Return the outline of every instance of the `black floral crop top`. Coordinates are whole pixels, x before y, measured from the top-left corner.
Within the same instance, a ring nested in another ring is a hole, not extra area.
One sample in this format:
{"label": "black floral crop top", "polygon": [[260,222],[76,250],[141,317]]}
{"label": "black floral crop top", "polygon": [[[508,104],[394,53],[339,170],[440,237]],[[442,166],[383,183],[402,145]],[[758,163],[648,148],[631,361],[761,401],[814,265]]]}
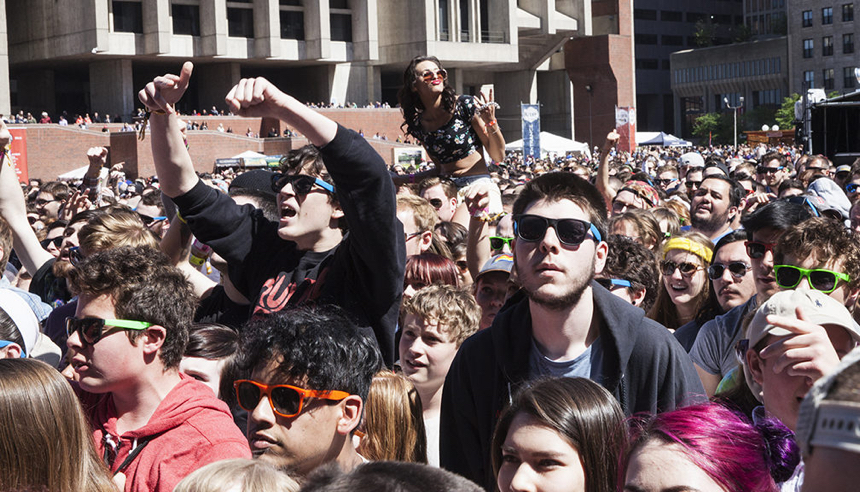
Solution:
{"label": "black floral crop top", "polygon": [[438,129],[433,131],[426,131],[422,128],[420,120],[420,112],[416,115],[410,130],[410,134],[420,141],[433,160],[441,165],[447,164],[458,161],[476,151],[481,144],[478,136],[471,123],[477,111],[477,104],[472,96],[460,95],[454,109],[452,118]]}

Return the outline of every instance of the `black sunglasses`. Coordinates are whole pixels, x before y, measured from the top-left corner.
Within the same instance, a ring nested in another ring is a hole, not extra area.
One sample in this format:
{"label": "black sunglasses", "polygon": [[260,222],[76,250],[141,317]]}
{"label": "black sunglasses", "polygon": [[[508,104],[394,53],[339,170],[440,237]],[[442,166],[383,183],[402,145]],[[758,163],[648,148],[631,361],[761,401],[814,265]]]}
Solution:
{"label": "black sunglasses", "polygon": [[492,250],[499,250],[503,249],[504,245],[508,244],[507,245],[512,248],[512,242],[514,238],[495,236],[489,236],[490,246]]}
{"label": "black sunglasses", "polygon": [[749,257],[753,259],[757,259],[761,258],[765,255],[768,250],[772,252],[775,245],[775,243],[765,243],[757,241],[745,241],[744,243],[748,253]]}
{"label": "black sunglasses", "polygon": [[632,288],[632,283],[628,280],[624,279],[608,278],[595,278],[594,280],[600,285],[606,289],[611,291],[616,287],[623,287]]}
{"label": "black sunglasses", "polygon": [[125,330],[143,330],[152,326],[152,323],[132,320],[89,318],[66,317],[66,332],[68,337],[71,337],[75,332],[79,332],[81,341],[84,346],[96,344],[106,333],[104,327],[113,327]]}
{"label": "black sunglasses", "polygon": [[273,174],[271,179],[272,185],[272,189],[275,193],[279,193],[281,189],[289,183],[291,184],[295,193],[301,195],[307,195],[312,189],[316,185],[333,195],[335,194],[335,190],[333,186],[325,181],[311,176],[300,174]]}
{"label": "black sunglasses", "polygon": [[674,273],[676,269],[680,271],[683,276],[689,276],[701,268],[697,264],[686,262],[678,263],[668,260],[664,260],[661,264],[662,271],[665,276],[670,276]]}
{"label": "black sunglasses", "polygon": [[759,174],[770,174],[775,173],[783,169],[783,167],[769,168],[771,167],[762,166],[758,166],[755,171]]}
{"label": "black sunglasses", "polygon": [[677,181],[677,178],[673,178],[663,179],[658,178],[654,180],[657,184],[662,185],[666,185],[670,184],[675,181]]}
{"label": "black sunglasses", "polygon": [[687,188],[691,189],[695,187],[698,188],[700,187],[703,181],[686,181],[685,184]]}
{"label": "black sunglasses", "polygon": [[735,261],[727,264],[715,263],[708,268],[708,275],[711,280],[716,280],[721,278],[727,268],[733,277],[739,279],[745,276],[751,267],[752,266],[742,261]]}
{"label": "black sunglasses", "polygon": [[854,193],[858,191],[858,188],[860,188],[860,184],[856,183],[850,183],[845,185],[846,192],[849,193]]}
{"label": "black sunglasses", "polygon": [[429,203],[437,210],[441,208],[443,204],[443,200],[439,198],[433,198],[429,200]]}
{"label": "black sunglasses", "polygon": [[514,216],[514,233],[524,241],[533,242],[539,241],[544,238],[549,227],[554,228],[559,241],[563,244],[569,246],[576,246],[582,243],[590,231],[597,242],[602,241],[602,237],[594,225],[589,222],[577,219],[552,219],[536,215],[523,214]]}
{"label": "black sunglasses", "polygon": [[68,251],[70,263],[74,266],[76,266],[84,260],[85,256],[80,250],[80,246],[73,246],[75,247],[70,247]]}
{"label": "black sunglasses", "polygon": [[40,244],[43,249],[49,248],[47,247],[52,244],[57,248],[59,248],[64,238],[63,236],[59,236],[51,239],[47,239],[40,241]]}

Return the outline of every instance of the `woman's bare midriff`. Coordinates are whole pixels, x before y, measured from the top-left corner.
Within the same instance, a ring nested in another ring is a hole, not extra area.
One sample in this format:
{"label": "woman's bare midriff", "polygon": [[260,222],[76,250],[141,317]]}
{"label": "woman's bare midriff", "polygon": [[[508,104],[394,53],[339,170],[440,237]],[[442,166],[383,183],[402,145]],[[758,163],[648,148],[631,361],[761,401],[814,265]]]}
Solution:
{"label": "woman's bare midriff", "polygon": [[489,172],[487,165],[482,155],[482,149],[479,147],[476,151],[457,161],[442,165],[441,175],[458,178],[468,176],[483,175],[487,175]]}

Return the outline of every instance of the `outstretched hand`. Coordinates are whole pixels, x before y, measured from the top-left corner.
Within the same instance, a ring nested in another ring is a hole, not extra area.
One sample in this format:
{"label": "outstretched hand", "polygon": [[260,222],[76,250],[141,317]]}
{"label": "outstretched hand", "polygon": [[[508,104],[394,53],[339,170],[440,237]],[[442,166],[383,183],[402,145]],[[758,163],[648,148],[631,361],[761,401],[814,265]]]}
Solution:
{"label": "outstretched hand", "polygon": [[193,63],[188,61],[183,64],[180,75],[168,74],[157,77],[146,85],[138,94],[139,99],[150,111],[164,111],[170,114],[175,113],[175,104],[181,99],[188,87],[190,78],[193,70]]}
{"label": "outstretched hand", "polygon": [[95,167],[100,168],[105,166],[107,161],[108,149],[104,147],[91,147],[87,152],[87,156],[91,167]]}
{"label": "outstretched hand", "polygon": [[278,111],[285,106],[286,95],[265,78],[260,77],[251,79],[243,79],[229,91],[225,99],[231,111],[236,115],[250,117],[279,117]]}
{"label": "outstretched hand", "polygon": [[604,151],[608,151],[615,147],[620,139],[620,135],[617,131],[613,129],[607,136],[603,146]]}
{"label": "outstretched hand", "polygon": [[482,92],[478,95],[474,97],[475,101],[479,105],[478,109],[478,113],[485,123],[488,123],[496,119],[495,115],[495,111],[498,106],[495,102],[493,89],[490,89],[488,97]]}

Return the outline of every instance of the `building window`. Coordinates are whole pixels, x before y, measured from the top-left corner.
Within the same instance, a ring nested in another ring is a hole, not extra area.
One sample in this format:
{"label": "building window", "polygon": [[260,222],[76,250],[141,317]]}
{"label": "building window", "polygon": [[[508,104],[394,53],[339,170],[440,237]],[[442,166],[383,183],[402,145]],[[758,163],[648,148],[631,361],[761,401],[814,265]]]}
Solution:
{"label": "building window", "polygon": [[682,22],[683,18],[682,16],[682,12],[678,11],[673,11],[663,10],[660,15],[661,21],[676,22]]}
{"label": "building window", "polygon": [[832,7],[824,7],[826,8],[822,8],[822,25],[827,25],[832,24],[833,20],[832,9],[833,11]]}
{"label": "building window", "polygon": [[805,27],[811,27],[813,23],[813,15],[812,10],[806,10],[802,12],[802,26]]}
{"label": "building window", "polygon": [[843,53],[848,54],[853,53],[854,51],[853,33],[843,34]]}
{"label": "building window", "polygon": [[635,43],[643,45],[658,45],[658,36],[655,34],[635,34]]}
{"label": "building window", "polygon": [[281,30],[280,37],[283,39],[287,39],[304,40],[304,16],[302,11],[282,10],[280,12],[280,26]]}
{"label": "building window", "polygon": [[854,74],[854,67],[843,67],[843,85],[845,89],[854,89],[856,80]]}
{"label": "building window", "polygon": [[804,71],[804,82],[807,88],[814,88],[815,86],[814,75],[814,71]]}
{"label": "building window", "polygon": [[814,53],[814,43],[813,39],[803,39],[803,58],[812,58]]}
{"label": "building window", "polygon": [[825,90],[834,90],[834,69],[830,68],[831,69],[823,69],[822,74],[823,72],[823,82]]}
{"label": "building window", "polygon": [[657,11],[653,9],[634,9],[634,19],[639,20],[657,20]]}
{"label": "building window", "polygon": [[659,68],[659,63],[657,59],[647,59],[637,58],[636,63],[636,68],[639,70],[655,70]]}
{"label": "building window", "polygon": [[112,3],[114,32],[143,33],[142,18],[142,4],[138,1],[120,1],[114,0]]}
{"label": "building window", "polygon": [[683,46],[683,36],[667,35],[662,35],[662,46]]}
{"label": "building window", "polygon": [[331,13],[330,17],[331,35],[331,41],[337,41],[352,42],[352,16],[348,14]]}
{"label": "building window", "polygon": [[842,4],[842,22],[848,22],[853,21],[853,2],[848,4]]}
{"label": "building window", "polygon": [[198,5],[188,5],[172,4],[171,11],[173,22],[173,33],[179,35],[185,35],[200,36],[200,14]]}
{"label": "building window", "polygon": [[832,36],[826,36],[822,38],[822,56],[833,56],[833,40]]}
{"label": "building window", "polygon": [[254,6],[244,0],[232,0],[227,3],[228,36],[237,37],[254,38],[253,7]]}

